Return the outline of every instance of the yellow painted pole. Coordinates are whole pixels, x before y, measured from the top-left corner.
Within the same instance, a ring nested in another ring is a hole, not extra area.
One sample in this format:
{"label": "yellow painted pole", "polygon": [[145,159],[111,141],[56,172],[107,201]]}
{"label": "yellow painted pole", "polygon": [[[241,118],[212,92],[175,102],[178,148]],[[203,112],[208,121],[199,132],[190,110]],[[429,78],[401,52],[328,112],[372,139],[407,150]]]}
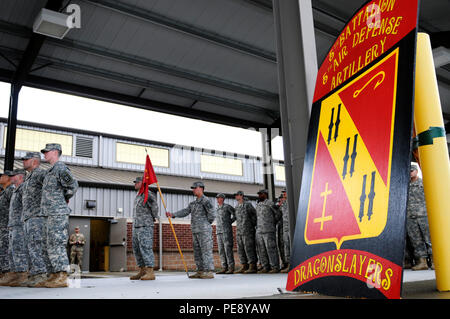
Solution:
{"label": "yellow painted pole", "polygon": [[416,59],[414,121],[417,134],[419,138],[419,157],[423,176],[423,180],[433,254],[433,259],[435,267],[437,290],[442,291],[450,291],[450,242],[449,238],[450,230],[450,169],[449,156],[444,126],[433,57],[429,36],[424,33],[418,33]]}
{"label": "yellow painted pole", "polygon": [[[178,240],[172,223],[171,221],[171,217],[168,217],[169,223],[173,233],[178,249],[179,252],[185,269],[185,271],[189,279],[189,275],[186,263],[183,256]],[[167,212],[167,208],[165,203],[160,187],[158,182],[157,185],[157,186],[160,196],[162,202],[166,212]]]}

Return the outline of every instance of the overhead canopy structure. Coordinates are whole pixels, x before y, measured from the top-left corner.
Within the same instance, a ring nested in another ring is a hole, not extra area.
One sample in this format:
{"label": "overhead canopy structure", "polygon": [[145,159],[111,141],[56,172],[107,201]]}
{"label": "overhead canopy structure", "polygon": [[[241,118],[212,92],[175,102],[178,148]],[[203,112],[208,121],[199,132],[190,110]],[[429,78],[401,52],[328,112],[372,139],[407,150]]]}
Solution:
{"label": "overhead canopy structure", "polygon": [[[280,117],[276,46],[272,0],[199,0],[193,1],[173,0],[5,0],[0,2],[0,80],[16,84],[62,92],[156,111],[246,128],[280,127]],[[450,6],[447,0],[421,1],[419,25],[421,30],[430,34],[435,49],[440,58],[437,71],[444,117],[450,121],[450,24],[448,17]],[[312,5],[318,62],[322,60],[347,20],[365,1],[361,0],[313,0]],[[43,36],[32,32],[33,21],[43,7],[64,13],[69,4],[79,5],[81,16],[80,28],[74,28],[61,40]]]}

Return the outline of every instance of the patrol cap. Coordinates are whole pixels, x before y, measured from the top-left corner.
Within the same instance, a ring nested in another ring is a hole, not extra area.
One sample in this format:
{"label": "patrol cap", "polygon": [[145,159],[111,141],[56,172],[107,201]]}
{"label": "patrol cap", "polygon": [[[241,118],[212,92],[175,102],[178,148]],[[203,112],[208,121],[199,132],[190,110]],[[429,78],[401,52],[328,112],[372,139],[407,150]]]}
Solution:
{"label": "patrol cap", "polygon": [[264,193],[266,193],[268,196],[268,190],[266,189],[262,189],[258,191],[257,194]]}
{"label": "patrol cap", "polygon": [[41,153],[45,153],[50,151],[53,150],[58,150],[62,152],[62,149],[61,144],[55,143],[49,143],[47,144],[46,144],[45,148],[41,150]]}
{"label": "patrol cap", "polygon": [[27,160],[33,158],[37,158],[41,159],[41,156],[39,152],[26,152],[26,155],[20,159],[25,160]]}
{"label": "patrol cap", "polygon": [[410,171],[416,170],[417,172],[418,170],[418,168],[417,164],[411,164]]}
{"label": "patrol cap", "polygon": [[220,193],[216,195],[216,198],[224,198],[224,200],[226,196],[224,195],[226,194]]}
{"label": "patrol cap", "polygon": [[281,193],[286,193],[286,188],[283,188],[281,191]]}
{"label": "patrol cap", "polygon": [[202,187],[204,189],[205,187],[203,183],[204,182],[200,182],[199,181],[195,182],[192,184],[191,189],[194,189],[198,187]]}
{"label": "patrol cap", "polygon": [[13,176],[16,175],[12,172],[14,171],[9,170],[5,170],[4,173],[0,174],[2,175]]}
{"label": "patrol cap", "polygon": [[142,182],[142,180],[143,180],[141,176],[137,177],[136,178],[133,182],[135,183]]}
{"label": "patrol cap", "polygon": [[238,191],[234,194],[234,196],[239,195],[244,196],[244,192],[240,190]]}
{"label": "patrol cap", "polygon": [[24,175],[26,175],[26,171],[23,169],[16,169],[12,171],[9,176],[13,176],[21,174]]}

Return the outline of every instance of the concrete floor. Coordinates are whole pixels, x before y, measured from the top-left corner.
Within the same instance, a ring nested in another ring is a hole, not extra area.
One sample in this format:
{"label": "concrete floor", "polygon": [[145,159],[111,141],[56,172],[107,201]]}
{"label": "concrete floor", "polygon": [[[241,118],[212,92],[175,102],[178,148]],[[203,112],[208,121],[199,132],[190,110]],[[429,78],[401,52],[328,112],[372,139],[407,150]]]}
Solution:
{"label": "concrete floor", "polygon": [[[178,272],[162,272],[156,271],[156,281],[132,281],[127,277],[132,273],[92,273],[82,274],[82,278],[70,279],[70,288],[51,289],[43,288],[9,287],[0,287],[0,299],[223,299],[246,298],[271,299],[324,299],[336,297],[323,296],[315,294],[289,293],[284,289],[288,274],[250,274],[216,275],[214,279],[204,280],[187,278],[186,273]],[[442,299],[450,299],[450,292],[440,293],[436,291],[434,270],[418,271],[404,270],[403,299],[425,298]]]}

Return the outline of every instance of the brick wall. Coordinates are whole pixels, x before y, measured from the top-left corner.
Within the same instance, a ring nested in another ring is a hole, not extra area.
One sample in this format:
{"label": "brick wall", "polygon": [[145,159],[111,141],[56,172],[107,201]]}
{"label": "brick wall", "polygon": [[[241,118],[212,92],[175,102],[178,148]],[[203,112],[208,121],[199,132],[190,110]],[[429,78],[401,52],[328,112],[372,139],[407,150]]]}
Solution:
{"label": "brick wall", "polygon": [[[177,270],[184,271],[184,266],[181,258],[169,223],[163,223],[162,225],[163,239],[162,252],[163,258],[163,270]],[[190,224],[179,224],[173,223],[173,224],[183,256],[189,271],[193,271],[197,269],[194,261],[193,250],[192,236]],[[127,270],[132,271],[137,270],[136,262],[134,256],[132,246],[132,223],[128,223],[127,228]],[[154,231],[153,249],[155,257],[155,269],[159,269],[159,264],[160,260],[159,253],[159,224],[155,222]],[[213,239],[214,243],[213,250],[214,262],[216,269],[221,268],[221,264],[219,255],[216,237],[216,226],[213,224]],[[237,269],[241,266],[237,253],[236,236],[236,227],[233,225],[234,249],[234,253],[235,265]]]}

